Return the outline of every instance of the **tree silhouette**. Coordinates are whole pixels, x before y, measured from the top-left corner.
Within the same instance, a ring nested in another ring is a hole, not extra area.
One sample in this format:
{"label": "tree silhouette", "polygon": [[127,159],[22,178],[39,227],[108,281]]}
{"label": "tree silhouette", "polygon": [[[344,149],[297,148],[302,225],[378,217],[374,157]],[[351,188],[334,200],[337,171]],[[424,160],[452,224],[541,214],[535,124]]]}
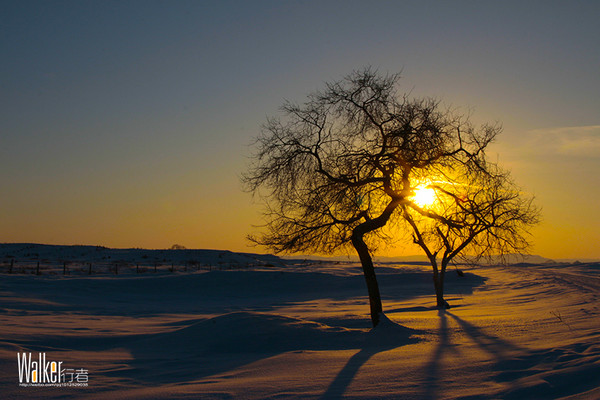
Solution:
{"label": "tree silhouette", "polygon": [[455,258],[468,258],[472,261],[485,257],[500,256],[512,253],[521,253],[529,247],[527,228],[539,222],[539,209],[533,205],[533,198],[523,194],[511,180],[508,172],[502,171],[498,165],[480,159],[478,164],[480,168],[463,168],[465,164],[459,163],[446,165],[444,169],[430,174],[426,179],[426,186],[435,192],[433,202],[427,208],[444,218],[424,218],[422,214],[405,205],[401,206],[403,219],[412,232],[413,241],[422,248],[431,263],[437,304],[441,308],[450,308],[449,304],[444,300],[444,279],[448,264]]}
{"label": "tree silhouette", "polygon": [[467,171],[482,168],[483,151],[501,128],[487,124],[475,130],[465,118],[441,107],[434,99],[409,99],[406,95],[398,96],[396,90],[400,75],[383,75],[369,68],[352,73],[339,81],[325,84],[324,90],[311,93],[304,104],[287,102],[282,106],[283,118],[268,118],[254,145],[253,161],[242,178],[245,187],[263,200],[265,224],[260,235],[250,236],[251,240],[276,252],[313,252],[330,254],[353,246],[360,258],[369,296],[371,318],[374,326],[378,324],[382,308],[381,299],[372,259],[371,252],[381,241],[394,235],[384,229],[392,217],[404,209],[411,209],[423,217],[434,219],[449,225],[454,223],[442,215],[418,206],[411,198],[414,189],[412,182],[434,171],[442,170],[447,165],[460,165]]}

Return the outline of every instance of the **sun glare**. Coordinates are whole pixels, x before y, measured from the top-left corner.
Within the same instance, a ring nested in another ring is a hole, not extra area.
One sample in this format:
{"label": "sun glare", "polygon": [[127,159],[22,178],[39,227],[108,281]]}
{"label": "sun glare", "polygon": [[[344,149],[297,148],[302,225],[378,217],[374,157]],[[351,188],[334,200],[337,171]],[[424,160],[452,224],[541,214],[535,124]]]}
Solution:
{"label": "sun glare", "polygon": [[427,207],[433,205],[436,199],[435,191],[431,188],[422,186],[416,187],[416,189],[412,199],[418,206],[423,207]]}

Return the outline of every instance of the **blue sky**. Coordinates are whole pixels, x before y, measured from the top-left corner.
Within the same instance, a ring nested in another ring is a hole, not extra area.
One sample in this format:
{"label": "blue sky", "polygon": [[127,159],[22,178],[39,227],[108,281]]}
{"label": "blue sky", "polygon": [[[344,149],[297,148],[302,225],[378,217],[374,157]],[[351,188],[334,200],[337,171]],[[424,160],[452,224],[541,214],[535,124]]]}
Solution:
{"label": "blue sky", "polygon": [[[536,252],[551,257],[600,257],[597,208],[600,147],[600,52],[599,3],[594,1],[530,1],[526,2],[424,1],[1,1],[0,6],[0,176],[4,188],[1,205],[0,241],[97,244],[121,247],[167,247],[176,242],[191,247],[247,250],[245,236],[260,222],[259,208],[242,189],[238,179],[247,162],[248,147],[267,115],[276,115],[284,99],[301,102],[309,92],[368,64],[386,73],[402,71],[402,89],[416,96],[432,96],[472,114],[473,122],[502,121],[504,132],[493,149],[525,190],[535,194],[544,210],[544,223],[535,230]],[[412,249],[398,249],[397,255]]]}

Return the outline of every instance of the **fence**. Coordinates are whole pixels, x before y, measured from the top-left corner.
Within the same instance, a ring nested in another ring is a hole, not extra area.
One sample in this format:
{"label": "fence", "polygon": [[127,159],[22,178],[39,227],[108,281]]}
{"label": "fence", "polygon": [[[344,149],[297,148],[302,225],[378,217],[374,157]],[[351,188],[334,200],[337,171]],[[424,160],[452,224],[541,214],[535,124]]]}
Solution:
{"label": "fence", "polygon": [[158,263],[138,262],[116,261],[97,261],[99,262],[60,260],[56,261],[50,260],[18,260],[12,259],[4,261],[0,271],[9,274],[44,275],[108,275],[156,273],[167,273],[205,271],[235,269],[247,269],[262,266],[255,264],[247,264],[227,263],[222,261],[215,263],[203,263],[196,261],[189,261],[182,263]]}

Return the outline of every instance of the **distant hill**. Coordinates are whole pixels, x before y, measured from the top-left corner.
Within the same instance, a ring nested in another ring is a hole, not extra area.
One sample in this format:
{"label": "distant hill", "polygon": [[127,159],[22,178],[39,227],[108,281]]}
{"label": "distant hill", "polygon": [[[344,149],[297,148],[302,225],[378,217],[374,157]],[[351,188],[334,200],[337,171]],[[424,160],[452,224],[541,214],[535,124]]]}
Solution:
{"label": "distant hill", "polygon": [[249,253],[238,253],[225,250],[168,249],[164,250],[135,249],[116,249],[99,246],[77,245],[70,246],[64,245],[51,245],[24,243],[11,243],[9,244],[0,244],[0,262],[8,263],[12,259],[16,261],[35,261],[55,263],[67,262],[90,263],[108,263],[115,262],[151,265],[155,263],[182,265],[188,263],[193,263],[207,265],[216,265],[222,263],[242,265],[281,264],[282,260],[278,256]]}

